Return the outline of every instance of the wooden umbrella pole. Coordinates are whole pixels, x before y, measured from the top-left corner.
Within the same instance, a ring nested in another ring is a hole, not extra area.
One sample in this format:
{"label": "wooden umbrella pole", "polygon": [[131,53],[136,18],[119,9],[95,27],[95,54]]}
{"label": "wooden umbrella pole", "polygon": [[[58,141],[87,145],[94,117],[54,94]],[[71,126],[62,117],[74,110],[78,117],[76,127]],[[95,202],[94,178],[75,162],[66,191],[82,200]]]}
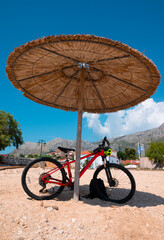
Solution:
{"label": "wooden umbrella pole", "polygon": [[81,69],[80,74],[79,95],[78,102],[78,116],[77,131],[76,148],[76,156],[75,169],[75,173],[74,190],[74,201],[77,202],[78,202],[79,198],[79,183],[80,165],[81,147],[81,139],[82,127],[82,123],[83,105],[83,86],[85,75],[85,70],[83,69]]}

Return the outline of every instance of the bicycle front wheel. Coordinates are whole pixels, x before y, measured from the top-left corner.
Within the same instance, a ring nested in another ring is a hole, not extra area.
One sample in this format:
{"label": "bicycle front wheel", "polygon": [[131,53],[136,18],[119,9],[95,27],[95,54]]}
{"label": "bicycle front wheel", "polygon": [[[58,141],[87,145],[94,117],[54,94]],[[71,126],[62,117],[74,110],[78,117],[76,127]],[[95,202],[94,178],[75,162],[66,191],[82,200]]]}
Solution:
{"label": "bicycle front wheel", "polygon": [[64,188],[64,184],[66,183],[66,174],[64,169],[63,169],[61,164],[57,161],[53,159],[46,157],[42,157],[31,162],[25,167],[23,172],[21,182],[22,182],[22,186],[24,190],[30,197],[35,199],[38,200],[46,200],[51,199],[56,197],[61,193]]}
{"label": "bicycle front wheel", "polygon": [[106,194],[102,192],[96,180],[95,182],[95,186],[98,193],[101,198],[107,201],[109,201],[117,203],[124,203],[130,200],[133,196],[135,192],[136,184],[135,186],[135,181],[132,175],[127,169],[120,165],[112,163],[108,163],[106,164],[106,168],[105,170],[104,165],[100,166],[95,172],[93,178],[94,180],[99,179],[99,178],[103,180],[105,186],[106,192]]}

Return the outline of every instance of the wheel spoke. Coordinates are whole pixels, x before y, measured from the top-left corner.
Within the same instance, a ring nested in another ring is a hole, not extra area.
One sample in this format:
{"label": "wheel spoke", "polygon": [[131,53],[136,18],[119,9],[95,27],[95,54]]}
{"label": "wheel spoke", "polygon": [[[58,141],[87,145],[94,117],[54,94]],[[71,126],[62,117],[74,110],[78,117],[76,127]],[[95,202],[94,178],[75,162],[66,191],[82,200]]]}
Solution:
{"label": "wheel spoke", "polygon": [[95,178],[100,179],[98,178],[102,179],[106,188],[106,191],[107,195],[105,196],[101,191],[101,190],[98,185],[96,187],[98,192],[100,196],[106,200],[119,203],[123,203],[131,199],[134,194],[135,190],[135,182],[133,177],[130,172],[121,166],[116,164],[109,164],[109,171],[111,172],[112,180],[111,178],[112,184],[110,187],[107,180],[106,173],[104,166],[99,167],[95,172],[94,177]]}
{"label": "wheel spoke", "polygon": [[[65,187],[58,184],[46,182],[42,179],[48,180],[51,178],[57,179],[61,184],[65,183],[65,174],[64,169],[63,169],[61,164],[54,160],[48,158],[46,161],[41,160],[35,160],[30,164],[26,166],[22,175],[22,185],[26,193],[31,197],[38,200],[45,199],[49,199],[55,197],[60,194],[60,193],[64,188]],[[47,174],[48,171],[51,174]]]}

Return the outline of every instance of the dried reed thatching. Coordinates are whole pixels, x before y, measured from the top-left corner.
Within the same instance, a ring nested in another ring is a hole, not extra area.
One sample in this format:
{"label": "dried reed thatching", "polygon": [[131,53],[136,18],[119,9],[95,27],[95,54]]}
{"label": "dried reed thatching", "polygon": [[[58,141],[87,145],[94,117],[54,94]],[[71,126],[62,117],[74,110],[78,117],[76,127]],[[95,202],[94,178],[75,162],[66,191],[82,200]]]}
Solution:
{"label": "dried reed thatching", "polygon": [[131,107],[150,97],[154,92],[159,84],[160,80],[160,75],[155,65],[146,57],[142,54],[126,45],[119,42],[104,38],[87,35],[62,35],[60,36],[51,36],[36,40],[28,43],[15,49],[9,56],[7,63],[6,71],[9,79],[15,87],[23,92],[24,96],[38,103],[61,109],[75,111],[78,109],[78,98],[81,87],[79,77],[81,69],[85,69],[83,85],[83,111],[97,113],[113,112],[119,110]]}

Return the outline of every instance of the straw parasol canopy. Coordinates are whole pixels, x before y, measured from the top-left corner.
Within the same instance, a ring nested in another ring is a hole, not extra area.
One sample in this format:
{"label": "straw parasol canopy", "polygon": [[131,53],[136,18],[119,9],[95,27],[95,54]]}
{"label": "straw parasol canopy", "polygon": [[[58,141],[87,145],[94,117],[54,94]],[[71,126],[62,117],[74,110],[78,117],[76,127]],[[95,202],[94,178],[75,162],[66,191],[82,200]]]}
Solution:
{"label": "straw parasol canopy", "polygon": [[80,76],[81,69],[84,68],[86,72],[83,87],[84,94],[83,99],[83,111],[97,113],[113,112],[131,107],[150,97],[156,89],[160,81],[160,75],[155,65],[147,58],[142,54],[126,45],[119,42],[104,38],[87,35],[63,35],[61,36],[52,36],[30,42],[16,49],[9,56],[6,69],[8,77],[16,88],[22,91],[24,96],[36,102],[53,107],[71,111],[77,111],[78,107]]}
{"label": "straw parasol canopy", "polygon": [[160,75],[155,65],[146,57],[142,54],[126,45],[119,42],[104,38],[87,35],[62,35],[60,36],[51,36],[29,42],[24,45],[17,48],[10,54],[7,62],[6,71],[9,79],[16,88],[22,91],[24,96],[38,103],[52,107],[72,111],[78,111],[77,139],[76,152],[75,181],[74,198],[77,202],[79,193],[79,172],[80,162],[81,140],[82,112],[98,113],[113,112],[131,107],[149,98],[155,91],[160,81]]}

